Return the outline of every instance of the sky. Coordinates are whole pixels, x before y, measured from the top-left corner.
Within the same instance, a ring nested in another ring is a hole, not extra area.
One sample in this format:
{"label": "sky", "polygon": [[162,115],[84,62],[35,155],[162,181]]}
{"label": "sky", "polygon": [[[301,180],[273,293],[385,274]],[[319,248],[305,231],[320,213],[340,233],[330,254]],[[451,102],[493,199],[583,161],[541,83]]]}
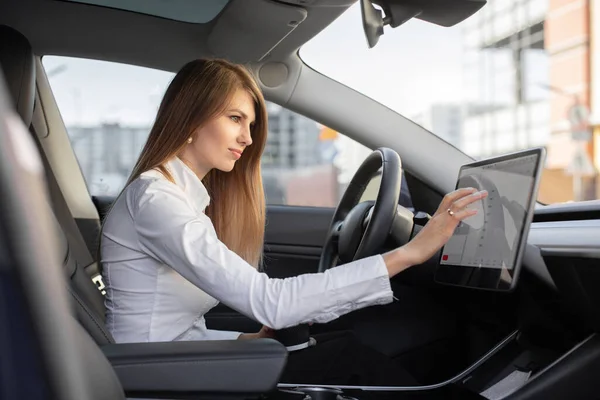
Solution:
{"label": "sky", "polygon": [[411,20],[397,28],[384,27],[384,34],[374,48],[369,49],[362,28],[361,14],[358,6],[353,6],[336,21],[301,49],[300,55],[305,62],[315,69],[359,91],[408,117],[426,109],[435,103],[460,102],[462,82],[462,38],[461,27],[465,22],[451,28],[445,28],[415,19]]}
{"label": "sky", "polygon": [[[376,47],[369,50],[363,31],[358,2],[332,24],[303,47],[299,53],[305,63],[324,74],[359,91],[406,116],[411,117],[437,103],[460,102],[462,83],[462,44],[461,27],[465,22],[451,28],[445,28],[415,19],[395,29],[387,28]],[[173,74],[162,71],[98,61],[46,56],[43,61],[64,120],[67,125],[94,125],[104,122],[117,122],[128,125],[151,125],[161,98]]]}

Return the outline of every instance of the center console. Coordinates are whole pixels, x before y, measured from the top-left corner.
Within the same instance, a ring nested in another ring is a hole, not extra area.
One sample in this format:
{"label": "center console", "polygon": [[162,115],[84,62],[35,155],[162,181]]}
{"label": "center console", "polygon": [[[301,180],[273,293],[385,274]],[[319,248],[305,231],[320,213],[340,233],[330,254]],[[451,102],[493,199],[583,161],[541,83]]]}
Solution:
{"label": "center console", "polygon": [[394,399],[404,400],[421,399],[435,400],[439,399],[482,400],[488,399],[525,400],[539,400],[551,398],[561,398],[582,399],[593,398],[594,393],[582,393],[596,388],[594,372],[600,368],[600,338],[594,334],[587,337],[564,354],[550,353],[532,349],[521,331],[515,331],[506,336],[502,341],[463,371],[446,381],[431,385],[407,387],[374,387],[313,385],[307,384],[278,384],[277,390],[269,395],[267,399],[308,400],[349,400]]}
{"label": "center console", "polygon": [[504,351],[517,337],[517,332],[513,332],[466,369],[449,380],[437,384],[422,386],[402,387],[348,386],[338,386],[278,383],[278,392],[269,398],[278,399],[326,400],[330,400],[395,399],[462,399],[466,400],[473,399],[486,399],[470,389],[463,384],[472,378],[480,367],[481,367]]}

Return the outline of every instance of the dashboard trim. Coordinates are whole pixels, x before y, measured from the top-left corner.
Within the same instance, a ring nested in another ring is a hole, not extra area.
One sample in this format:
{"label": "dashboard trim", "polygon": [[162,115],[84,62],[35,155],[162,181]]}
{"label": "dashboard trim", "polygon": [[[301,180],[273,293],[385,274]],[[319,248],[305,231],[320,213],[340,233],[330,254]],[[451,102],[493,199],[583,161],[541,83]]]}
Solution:
{"label": "dashboard trim", "polygon": [[591,220],[564,221],[542,222],[535,223],[531,225],[530,231],[527,243],[537,246],[541,251],[543,255],[556,255],[554,254],[580,256],[595,258],[600,257],[600,219],[595,219]]}

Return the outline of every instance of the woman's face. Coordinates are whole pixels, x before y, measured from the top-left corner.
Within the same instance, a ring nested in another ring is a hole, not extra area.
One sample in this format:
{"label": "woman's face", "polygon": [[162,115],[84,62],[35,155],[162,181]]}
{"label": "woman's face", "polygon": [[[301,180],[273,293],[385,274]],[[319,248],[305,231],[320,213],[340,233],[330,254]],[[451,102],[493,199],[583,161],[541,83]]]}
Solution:
{"label": "woman's face", "polygon": [[192,136],[192,143],[186,145],[182,153],[183,159],[193,165],[193,169],[201,179],[211,170],[215,168],[225,172],[231,171],[236,163],[243,155],[244,150],[252,144],[251,128],[255,120],[254,102],[249,92],[240,88],[233,96],[224,113],[209,121],[201,127],[195,130]]}

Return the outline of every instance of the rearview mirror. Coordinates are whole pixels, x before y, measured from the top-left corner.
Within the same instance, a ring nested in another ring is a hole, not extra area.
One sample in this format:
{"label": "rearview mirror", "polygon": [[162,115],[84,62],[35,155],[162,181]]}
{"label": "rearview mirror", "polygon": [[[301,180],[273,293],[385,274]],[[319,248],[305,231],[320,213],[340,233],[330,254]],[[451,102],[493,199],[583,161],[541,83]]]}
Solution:
{"label": "rearview mirror", "polygon": [[[388,25],[392,28],[396,28],[411,19],[416,18],[442,26],[449,27],[463,21],[472,15],[486,4],[488,0],[360,0],[361,11],[363,27],[369,48],[373,48],[384,33],[384,26]],[[375,5],[379,6],[381,9],[376,8]]]}
{"label": "rearview mirror", "polygon": [[380,37],[383,33],[384,22],[382,12],[374,7],[370,0],[361,0],[361,12],[363,24],[363,28],[366,36],[369,48],[373,48],[377,43]]}

